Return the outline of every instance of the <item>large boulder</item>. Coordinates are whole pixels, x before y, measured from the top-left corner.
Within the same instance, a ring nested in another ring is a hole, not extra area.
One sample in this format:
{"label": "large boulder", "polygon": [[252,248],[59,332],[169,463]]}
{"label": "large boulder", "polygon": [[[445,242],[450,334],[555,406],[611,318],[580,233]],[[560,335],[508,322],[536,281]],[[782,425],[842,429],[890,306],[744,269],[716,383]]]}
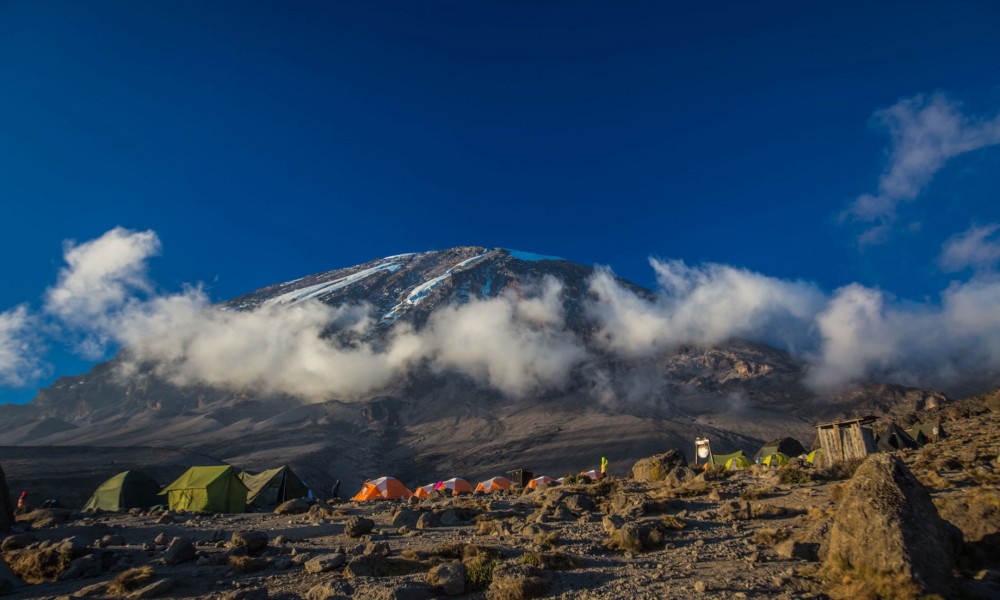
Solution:
{"label": "large boulder", "polygon": [[0,467],[0,536],[6,533],[14,523],[14,506],[12,505],[8,487],[2,467]]}
{"label": "large boulder", "polygon": [[961,533],[940,517],[928,493],[901,460],[894,455],[881,453],[870,456],[845,485],[831,531],[825,566],[829,574],[868,583],[876,589],[889,585],[913,585],[930,592],[948,594],[956,559],[956,547],[961,543]]}
{"label": "large boulder", "polygon": [[632,468],[633,478],[638,481],[649,482],[661,481],[668,478],[675,469],[682,468],[687,469],[687,461],[683,452],[677,449],[671,449],[664,453],[637,461]]}

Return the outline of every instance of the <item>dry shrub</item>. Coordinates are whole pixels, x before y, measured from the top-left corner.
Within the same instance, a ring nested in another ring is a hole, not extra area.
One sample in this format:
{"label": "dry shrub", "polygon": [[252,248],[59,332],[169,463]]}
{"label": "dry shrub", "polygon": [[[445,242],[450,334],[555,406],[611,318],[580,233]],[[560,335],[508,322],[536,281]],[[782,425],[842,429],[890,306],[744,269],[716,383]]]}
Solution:
{"label": "dry shrub", "polygon": [[852,568],[843,566],[833,567],[827,566],[820,572],[825,580],[825,590],[833,600],[943,600],[940,596],[927,594],[909,578],[898,573],[879,572],[869,567]]}
{"label": "dry shrub", "polygon": [[747,501],[757,500],[767,496],[767,495],[773,491],[770,487],[756,487],[744,489],[740,494],[740,499]]}
{"label": "dry shrub", "polygon": [[533,543],[544,548],[554,549],[554,548],[558,547],[560,539],[558,531],[551,531],[549,532],[543,532],[539,533],[533,537]]}
{"label": "dry shrub", "polygon": [[495,578],[489,588],[486,595],[487,600],[525,600],[531,598],[540,598],[547,595],[549,588],[549,583],[540,576],[533,574],[523,574],[515,577],[506,576],[501,578]]}
{"label": "dry shrub", "polygon": [[228,563],[230,567],[235,573],[242,574],[257,572],[266,569],[268,565],[268,560],[257,557],[232,555],[228,558]]}
{"label": "dry shrub", "polygon": [[511,533],[508,525],[502,521],[496,519],[486,518],[487,519],[478,520],[476,526],[476,533],[479,535],[495,535],[499,536]]}
{"label": "dry shrub", "polygon": [[539,552],[527,552],[521,556],[521,563],[541,568],[559,571],[564,570],[570,570],[578,568],[582,565],[582,560],[578,557],[560,552],[551,552],[547,553]]}
{"label": "dry shrub", "polygon": [[71,557],[61,553],[52,547],[39,550],[25,550],[9,552],[4,555],[4,559],[12,571],[25,582],[31,584],[37,584],[49,581],[53,581],[67,568],[71,561]]}
{"label": "dry shrub", "polygon": [[122,572],[117,576],[108,584],[107,594],[116,597],[124,596],[143,587],[152,582],[155,577],[155,572],[151,567],[147,566],[132,568]]}
{"label": "dry shrub", "polygon": [[808,483],[811,481],[811,477],[806,471],[799,467],[795,466],[787,466],[780,470],[779,480],[781,484],[792,485],[800,485]]}
{"label": "dry shrub", "polygon": [[489,587],[493,579],[493,573],[499,563],[496,557],[485,556],[480,556],[464,561],[467,571],[467,590],[481,590]]}
{"label": "dry shrub", "polygon": [[791,533],[788,529],[782,528],[777,528],[775,529],[763,529],[755,533],[752,538],[755,543],[763,545],[775,545],[789,538]]}

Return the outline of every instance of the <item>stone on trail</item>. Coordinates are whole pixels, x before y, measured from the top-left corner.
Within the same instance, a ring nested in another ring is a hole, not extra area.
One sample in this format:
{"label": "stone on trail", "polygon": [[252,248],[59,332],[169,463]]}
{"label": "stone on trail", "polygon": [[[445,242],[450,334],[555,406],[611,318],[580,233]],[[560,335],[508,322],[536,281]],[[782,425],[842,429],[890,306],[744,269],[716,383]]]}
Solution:
{"label": "stone on trail", "polygon": [[258,554],[267,548],[269,538],[265,532],[258,530],[238,530],[233,533],[230,541],[232,546],[245,548],[248,554],[254,555]]}
{"label": "stone on trail", "polygon": [[290,515],[306,513],[310,509],[310,505],[308,501],[302,498],[297,498],[286,501],[279,505],[274,510],[274,514],[279,515]]}
{"label": "stone on trail", "polygon": [[189,539],[184,537],[175,537],[166,548],[163,559],[166,564],[173,565],[192,560],[196,558],[197,552],[195,547]]}
{"label": "stone on trail", "polygon": [[332,553],[318,556],[309,560],[304,563],[304,567],[307,572],[314,573],[320,573],[330,571],[345,564],[346,562],[346,556],[342,553]]}
{"label": "stone on trail", "polygon": [[452,596],[464,593],[467,570],[466,566],[460,562],[454,563],[446,563],[435,566],[428,572],[428,584],[442,591],[445,595]]}
{"label": "stone on trail", "polygon": [[176,582],[173,578],[167,577],[154,582],[130,594],[128,598],[137,600],[141,599],[158,597],[168,592],[175,586]]}
{"label": "stone on trail", "polygon": [[357,538],[370,533],[373,529],[375,524],[373,520],[364,517],[356,516],[348,519],[347,520],[344,525],[344,533],[350,537]]}
{"label": "stone on trail", "polygon": [[903,578],[930,592],[948,594],[955,562],[955,548],[961,538],[960,532],[940,517],[927,491],[899,458],[891,454],[881,453],[870,456],[857,470],[852,478],[845,484],[831,531],[825,567],[832,574],[842,573],[854,578]]}

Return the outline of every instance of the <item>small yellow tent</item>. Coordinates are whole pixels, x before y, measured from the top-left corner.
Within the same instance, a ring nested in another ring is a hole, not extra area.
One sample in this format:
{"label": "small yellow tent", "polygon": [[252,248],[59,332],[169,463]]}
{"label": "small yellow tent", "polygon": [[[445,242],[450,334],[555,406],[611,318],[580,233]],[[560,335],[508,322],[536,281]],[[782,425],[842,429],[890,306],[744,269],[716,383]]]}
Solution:
{"label": "small yellow tent", "polygon": [[761,464],[771,467],[782,466],[787,464],[790,458],[782,452],[776,452],[762,457],[760,458]]}
{"label": "small yellow tent", "polygon": [[245,512],[247,499],[248,489],[231,466],[224,465],[220,466],[204,466],[192,467],[179,478],[161,491],[159,495],[167,495],[170,510],[175,510],[238,513]]}

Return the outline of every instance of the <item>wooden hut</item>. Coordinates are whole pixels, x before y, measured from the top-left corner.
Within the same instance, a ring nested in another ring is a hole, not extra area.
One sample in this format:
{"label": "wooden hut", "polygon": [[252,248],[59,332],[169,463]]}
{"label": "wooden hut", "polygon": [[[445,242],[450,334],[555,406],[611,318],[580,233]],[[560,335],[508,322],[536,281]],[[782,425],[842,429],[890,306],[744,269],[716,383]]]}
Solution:
{"label": "wooden hut", "polygon": [[870,416],[857,418],[820,424],[816,425],[820,447],[822,448],[825,464],[832,465],[842,461],[865,457],[876,450],[875,437],[871,426],[877,418]]}

